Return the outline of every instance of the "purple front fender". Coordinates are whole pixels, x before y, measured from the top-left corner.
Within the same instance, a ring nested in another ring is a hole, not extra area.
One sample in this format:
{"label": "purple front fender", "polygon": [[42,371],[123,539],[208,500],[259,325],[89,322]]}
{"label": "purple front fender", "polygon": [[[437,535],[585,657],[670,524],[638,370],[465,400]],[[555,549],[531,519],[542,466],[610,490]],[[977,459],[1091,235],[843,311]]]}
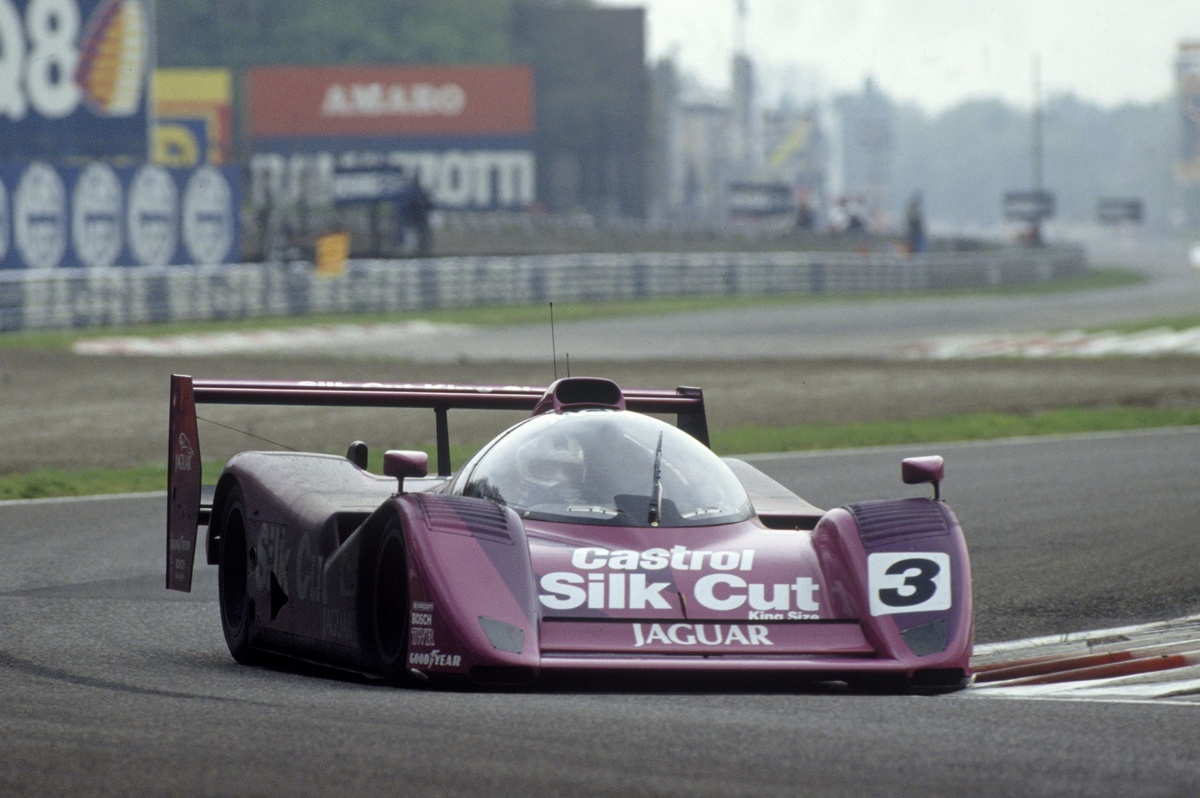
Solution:
{"label": "purple front fender", "polygon": [[409,552],[409,591],[411,607],[407,661],[411,672],[470,675],[480,681],[521,681],[535,678],[539,670],[538,615],[534,582],[523,524],[512,510],[481,499],[410,493],[392,500],[403,525]]}

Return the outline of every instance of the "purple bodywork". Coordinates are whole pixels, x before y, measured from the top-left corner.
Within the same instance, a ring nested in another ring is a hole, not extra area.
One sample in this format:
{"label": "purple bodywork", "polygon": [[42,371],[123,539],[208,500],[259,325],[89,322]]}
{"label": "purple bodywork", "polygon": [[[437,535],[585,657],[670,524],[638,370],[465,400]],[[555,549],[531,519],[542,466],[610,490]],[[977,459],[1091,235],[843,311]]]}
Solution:
{"label": "purple bodywork", "polygon": [[[936,491],[944,475],[941,457],[905,459],[901,478],[907,483],[933,483],[936,497],[863,502],[824,512],[744,462],[711,454],[701,391],[622,390],[607,380],[568,377],[547,388],[223,381],[176,376],[172,378],[166,587],[189,591],[198,526],[207,523],[207,562],[217,565],[223,630],[235,660],[251,663],[279,654],[395,681],[459,676],[483,683],[526,683],[554,673],[657,672],[795,675],[798,681],[832,680],[934,691],[954,690],[969,684],[973,613],[969,561],[960,525]],[[243,452],[230,459],[212,492],[200,486],[196,403],[417,407],[434,409],[438,429],[437,476],[427,476],[427,456],[420,452],[387,452],[382,476],[365,470],[365,446],[353,444],[346,456],[284,452]],[[502,407],[532,414],[450,473],[447,410]],[[647,414],[675,416],[673,426]]]}

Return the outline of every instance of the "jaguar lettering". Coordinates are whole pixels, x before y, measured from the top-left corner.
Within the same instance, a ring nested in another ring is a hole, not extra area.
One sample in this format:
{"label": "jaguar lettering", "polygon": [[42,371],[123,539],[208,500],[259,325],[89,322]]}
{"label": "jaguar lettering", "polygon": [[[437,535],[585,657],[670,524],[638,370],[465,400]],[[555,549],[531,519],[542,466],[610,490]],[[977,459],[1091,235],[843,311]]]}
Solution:
{"label": "jaguar lettering", "polygon": [[735,646],[758,647],[775,645],[770,639],[768,627],[763,625],[733,625],[693,623],[683,623],[667,624],[633,624],[635,647],[639,648],[647,645],[710,646]]}

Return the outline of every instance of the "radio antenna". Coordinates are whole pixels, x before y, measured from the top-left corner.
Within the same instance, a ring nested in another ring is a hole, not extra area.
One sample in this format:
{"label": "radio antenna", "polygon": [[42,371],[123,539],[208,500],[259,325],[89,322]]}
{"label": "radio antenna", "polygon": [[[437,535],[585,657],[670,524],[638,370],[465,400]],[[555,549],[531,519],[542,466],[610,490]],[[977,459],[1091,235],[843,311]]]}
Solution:
{"label": "radio antenna", "polygon": [[558,378],[557,369],[557,357],[556,352],[555,329],[554,319],[553,302],[549,303],[550,322],[552,341],[552,355],[554,374],[554,379],[556,382]]}

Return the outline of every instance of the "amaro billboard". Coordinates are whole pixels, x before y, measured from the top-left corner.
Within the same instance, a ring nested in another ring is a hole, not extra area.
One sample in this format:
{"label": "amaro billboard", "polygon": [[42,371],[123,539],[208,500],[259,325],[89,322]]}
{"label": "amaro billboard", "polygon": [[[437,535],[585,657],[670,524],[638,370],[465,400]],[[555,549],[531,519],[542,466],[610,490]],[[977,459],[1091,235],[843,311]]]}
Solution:
{"label": "amaro billboard", "polygon": [[251,198],[256,206],[330,203],[334,174],[343,170],[396,169],[421,181],[438,207],[452,209],[524,208],[535,200],[533,71],[524,66],[376,66],[372,67],[274,67],[253,69],[249,77],[250,115],[253,144]]}

